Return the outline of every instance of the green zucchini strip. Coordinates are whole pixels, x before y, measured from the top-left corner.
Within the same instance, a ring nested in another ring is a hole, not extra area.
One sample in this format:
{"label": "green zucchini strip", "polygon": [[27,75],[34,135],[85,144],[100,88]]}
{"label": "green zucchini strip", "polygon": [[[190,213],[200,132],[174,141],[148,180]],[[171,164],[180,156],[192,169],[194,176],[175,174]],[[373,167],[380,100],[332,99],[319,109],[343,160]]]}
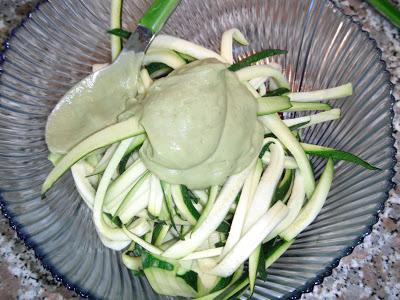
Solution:
{"label": "green zucchini strip", "polygon": [[322,112],[308,116],[304,117],[304,119],[302,119],[303,117],[296,118],[294,119],[290,119],[284,120],[284,123],[289,127],[291,127],[300,123],[306,122],[307,117],[309,117],[308,122],[308,123],[298,128],[304,128],[308,127],[324,122],[336,120],[340,118],[341,114],[341,110],[338,108],[334,109],[332,109],[328,111]]}
{"label": "green zucchini strip", "polygon": [[265,264],[265,269],[269,268],[277,259],[283,255],[292,244],[293,242],[293,240],[289,241],[282,241],[276,245],[273,246],[272,249],[268,250],[266,257]]}
{"label": "green zucchini strip", "polygon": [[333,160],[329,159],[323,172],[312,196],[301,210],[299,214],[293,222],[284,231],[279,234],[284,240],[289,241],[293,239],[302,231],[309,225],[312,223],[319,213],[323,206],[327,197],[332,183],[334,171],[334,167]]}
{"label": "green zucchini strip", "polygon": [[223,254],[224,255],[232,249],[234,245],[238,242],[242,234],[244,224],[246,220],[246,216],[254,197],[255,192],[260,181],[261,176],[263,169],[261,161],[258,158],[257,162],[249,175],[246,179],[244,183],[237,207],[232,221],[231,226],[227,240],[224,247]]}
{"label": "green zucchini strip", "polygon": [[126,224],[131,219],[148,206],[149,198],[149,180],[150,174],[147,170],[136,182],[132,188],[128,193],[122,202],[119,206],[114,215],[119,217],[123,224]]}
{"label": "green zucchini strip", "polygon": [[281,88],[290,88],[290,86],[287,80],[282,73],[275,69],[269,66],[265,65],[257,65],[255,66],[250,66],[239,70],[235,72],[241,81],[248,81],[255,78],[262,77],[272,77]]}
{"label": "green zucchini strip", "polygon": [[[246,214],[246,218],[242,230],[242,237],[249,229],[254,224],[255,224],[260,217],[267,212],[270,206],[283,171],[284,167],[284,150],[280,143],[276,140],[271,138],[266,138],[263,143],[273,142],[274,143],[268,147],[271,149],[271,163],[264,172],[259,182],[256,186],[255,192]],[[249,270],[250,288],[253,289],[257,272],[261,249],[259,244],[253,252],[249,254]]]}
{"label": "green zucchini strip", "polygon": [[190,42],[176,37],[163,34],[158,34],[155,38],[151,44],[149,50],[158,49],[169,49],[181,53],[188,55],[198,60],[209,58],[214,58],[224,63],[227,63],[226,59],[221,56],[215,52],[206,48]]}
{"label": "green zucchini strip", "polygon": [[175,52],[171,50],[165,49],[154,49],[147,51],[145,56],[144,57],[143,64],[146,65],[157,62],[158,63],[162,63],[174,69],[180,68],[181,67],[186,64],[185,60],[182,58]]}
{"label": "green zucchini strip", "polygon": [[221,43],[221,47],[220,51],[223,58],[225,58],[228,63],[232,64],[234,63],[233,54],[233,41],[235,41],[241,44],[242,45],[249,45],[249,43],[242,33],[236,28],[232,28],[232,29],[225,31],[222,36]]}
{"label": "green zucchini strip", "polygon": [[291,101],[304,102],[327,100],[341,98],[351,96],[353,92],[352,83],[348,83],[343,85],[332,88],[325,89],[321,90],[306,92],[292,92],[287,94]]}
{"label": "green zucchini strip", "polygon": [[171,185],[163,181],[161,181],[161,185],[163,192],[164,197],[166,206],[169,216],[171,223],[171,224],[179,238],[183,238],[178,229],[176,222],[177,216],[174,208],[172,195],[171,190]]}
{"label": "green zucchini strip", "polygon": [[162,252],[162,250],[157,247],[152,245],[152,244],[147,242],[141,238],[131,232],[124,226],[122,228],[123,231],[126,235],[128,237],[133,241],[138,244],[146,250],[157,255],[160,255]]}
{"label": "green zucchini strip", "polygon": [[103,173],[112,157],[114,153],[118,146],[118,143],[115,143],[108,147],[106,151],[93,171],[93,172],[86,176],[90,177],[89,176],[97,175]]}
{"label": "green zucchini strip", "polygon": [[121,38],[127,39],[131,36],[131,32],[128,31],[121,28],[116,28],[108,30],[107,29],[107,33],[114,35]]}
{"label": "green zucchini strip", "polygon": [[201,259],[219,256],[221,255],[223,248],[221,247],[217,247],[219,248],[213,248],[194,252],[182,258],[181,260],[190,260]]}
{"label": "green zucchini strip", "polygon": [[187,235],[187,239],[179,241],[164,252],[163,255],[167,257],[179,259],[189,254],[199,247],[209,236],[213,232],[217,229],[222,222],[229,211],[230,207],[235,200],[236,196],[242,187],[245,180],[250,170],[251,166],[241,172],[230,177],[227,180],[219,194],[209,214],[209,217],[194,231]]}
{"label": "green zucchini strip", "polygon": [[245,81],[243,82],[244,84],[256,99],[260,98],[261,95],[257,92],[258,91],[254,89],[249,82]]}
{"label": "green zucchini strip", "polygon": [[170,73],[173,69],[170,67],[162,63],[151,63],[146,66],[146,70],[147,70],[149,74],[151,79],[157,78],[160,76],[164,76]]}
{"label": "green zucchini strip", "polygon": [[203,296],[199,298],[194,298],[197,300],[213,300],[217,299],[217,297],[221,295],[225,295],[225,292],[231,287],[240,282],[240,283],[247,280],[247,285],[248,283],[248,277],[243,275],[243,265],[239,267],[239,268],[232,276],[230,282],[224,287],[223,288],[216,291],[211,290],[211,293],[207,295]]}
{"label": "green zucchini strip", "polygon": [[146,168],[139,158],[138,159],[121,175],[114,181],[110,185],[106,193],[104,204],[105,211],[114,215],[115,211],[126,196],[137,180],[146,172]]}
{"label": "green zucchini strip", "polygon": [[380,169],[370,164],[364,160],[353,154],[342,150],[337,150],[333,148],[316,145],[304,143],[301,143],[302,148],[304,149],[307,154],[330,158],[334,160],[341,160],[348,161],[361,166],[369,170],[378,170]]}
{"label": "green zucchini strip", "polygon": [[198,198],[200,203],[203,207],[207,205],[209,197],[208,193],[204,190],[192,190],[193,194]]}
{"label": "green zucchini strip", "polygon": [[267,251],[267,245],[269,244],[263,244],[261,245],[260,246],[260,251],[257,269],[257,273],[258,275],[261,280],[266,281],[268,276],[267,272],[265,268],[265,262]]}
{"label": "green zucchini strip", "polygon": [[181,185],[176,185],[172,184],[171,187],[171,191],[173,200],[175,205],[178,210],[179,214],[187,220],[190,224],[195,225],[200,215],[199,213],[193,205],[190,200],[188,202],[185,198],[182,192]]}
{"label": "green zucchini strip", "polygon": [[310,162],[307,157],[299,142],[293,135],[290,130],[287,126],[280,118],[277,114],[272,114],[270,115],[266,115],[259,118],[262,122],[279,140],[290,152],[296,160],[298,166],[302,174],[304,182],[306,193],[309,199],[313,193],[315,186],[315,181],[313,171]]}
{"label": "green zucchini strip", "polygon": [[108,191],[107,192],[106,198],[113,200],[111,199],[113,199],[130,186],[146,171],[146,168],[139,158],[138,159],[115,180],[110,186]]}
{"label": "green zucchini strip", "polygon": [[187,283],[178,273],[177,275],[175,270],[170,271],[163,269],[151,267],[143,270],[150,284],[156,293],[166,295],[172,296],[179,295],[186,298],[192,298],[197,296],[197,293],[192,286]]}
{"label": "green zucchini strip", "polygon": [[200,271],[199,273],[198,271],[198,295],[196,296],[203,296],[219,290],[222,289],[228,285],[232,277],[228,278],[221,278],[217,276],[211,274],[205,273]]}
{"label": "green zucchini strip", "polygon": [[142,134],[135,137],[134,136],[134,140],[130,146],[127,150],[120,162],[118,168],[118,172],[120,175],[124,173],[126,170],[127,164],[129,160],[129,159],[132,155],[132,153],[136,151],[142,145],[146,138],[146,134]]}
{"label": "green zucchini strip", "polygon": [[259,92],[260,96],[265,96],[265,95],[267,91],[266,85],[265,84],[261,84],[258,89],[258,94]]}
{"label": "green zucchini strip", "polygon": [[126,150],[132,142],[133,138],[128,139],[124,140],[120,143],[104,173],[101,179],[98,187],[96,193],[93,210],[93,220],[98,232],[108,239],[113,240],[126,240],[128,239],[124,231],[119,228],[112,228],[107,224],[103,218],[103,205],[107,189],[111,183],[112,177],[117,167],[119,162],[123,156]]}
{"label": "green zucchini strip", "polygon": [[[337,108],[336,109],[332,109],[328,111],[321,112],[316,114],[289,119],[286,119],[282,120],[284,124],[292,130],[292,128],[297,127],[294,129],[301,129],[305,128],[321,123],[329,121],[331,121],[339,119],[341,115],[341,110]],[[265,134],[272,133],[269,129],[264,126],[265,131]]]}
{"label": "green zucchini strip", "polygon": [[[269,57],[281,54],[286,54],[287,52],[286,50],[274,49],[266,49],[249,56],[236,63],[232,65],[228,68],[230,71],[236,71],[250,66],[254,63],[261,60],[266,58]],[[259,77],[261,76],[257,76],[255,77]]]}
{"label": "green zucchini strip", "polygon": [[176,273],[176,278],[180,278],[184,280],[186,285],[187,286],[193,289],[197,293],[195,294],[197,297],[198,287],[198,273],[195,272],[191,270],[187,271],[183,274],[180,273],[183,271],[178,270],[177,275]]}
{"label": "green zucchini strip", "polygon": [[[300,143],[301,147],[302,147],[306,154],[328,158],[332,158],[334,160],[341,160],[350,162],[361,166],[369,170],[380,170],[379,168],[372,165],[366,161],[355,155],[351,153],[342,150],[338,150],[334,148],[327,147],[311,144],[304,143]],[[298,168],[296,161],[292,157],[286,156],[285,158],[284,165],[285,169],[294,169]],[[267,151],[263,154],[262,160],[264,164],[269,164],[271,160],[271,153]]]}
{"label": "green zucchini strip", "polygon": [[250,80],[249,83],[252,87],[252,88],[256,90],[260,89],[259,95],[264,96],[267,92],[266,90],[261,92],[261,89],[266,89],[265,84],[265,82],[270,78],[268,77],[258,77],[260,78],[255,78]]}
{"label": "green zucchini strip", "polygon": [[257,114],[258,116],[275,113],[281,111],[287,111],[291,109],[292,105],[288,97],[284,96],[276,96],[272,97],[263,97],[257,98],[258,105],[258,109]]}
{"label": "green zucchini strip", "polygon": [[[122,0],[112,0],[111,7],[111,20],[110,25],[112,29],[120,29],[122,25]],[[116,35],[112,34],[111,37],[111,48],[112,60],[114,61],[118,56],[122,49],[122,39]]]}
{"label": "green zucchini strip", "polygon": [[182,53],[176,52],[187,62],[185,63],[189,63],[192,62],[196,60],[195,58],[189,55]]}
{"label": "green zucchini strip", "polygon": [[240,299],[241,295],[245,292],[249,284],[248,278],[242,280],[230,288],[227,289],[226,293],[221,294],[221,296],[219,296],[214,300],[223,300]]}
{"label": "green zucchini strip", "polygon": [[139,218],[127,226],[127,229],[132,233],[138,236],[142,236],[146,234],[152,230],[153,226],[144,218]]}
{"label": "green zucchini strip", "polygon": [[87,163],[82,160],[73,165],[71,168],[71,172],[75,183],[75,185],[81,197],[90,209],[93,209],[93,205],[96,192],[92,185],[90,183],[87,177],[86,178],[87,169],[85,166]]}
{"label": "green zucchini strip", "polygon": [[[111,215],[115,215],[115,213],[118,208],[124,200],[129,192],[134,186],[136,182],[137,181],[133,181],[127,188],[123,190],[114,198],[113,199],[107,198],[107,193],[106,196],[103,206],[103,211]],[[138,175],[139,179],[140,175]]]}
{"label": "green zucchini strip", "polygon": [[[217,197],[219,190],[219,186],[212,186],[209,193],[208,200],[202,212],[200,217],[197,221],[195,226],[193,229],[193,231],[197,230],[208,217],[211,210]],[[200,193],[193,192],[197,195]]]}
{"label": "green zucchini strip", "polygon": [[248,270],[249,284],[251,293],[253,293],[254,289],[255,283],[257,276],[258,267],[262,249],[262,245],[258,245],[254,251],[251,254],[248,259]]}
{"label": "green zucchini strip", "polygon": [[141,146],[146,139],[146,134],[141,134],[136,136],[135,136],[133,141],[132,143],[127,150],[125,154],[130,154],[134,151],[137,150],[139,146]]}
{"label": "green zucchini strip", "polygon": [[150,178],[150,191],[149,195],[148,212],[152,215],[156,217],[159,217],[162,209],[163,203],[163,193],[160,181],[153,173]]}
{"label": "green zucchini strip", "polygon": [[281,200],[284,204],[288,200],[292,186],[293,183],[294,173],[292,169],[286,169],[284,175],[282,179],[279,183],[276,189],[273,199],[273,201]]}
{"label": "green zucchini strip", "polygon": [[271,141],[274,142],[270,145],[271,153],[271,163],[267,167],[262,176],[255,190],[253,199],[252,200],[247,211],[246,216],[241,235],[243,236],[249,229],[252,225],[256,223],[260,217],[266,213],[270,206],[276,189],[284,169],[284,150],[281,144],[276,139],[268,138],[263,140],[266,144]]}
{"label": "green zucchini strip", "polygon": [[[284,168],[287,169],[297,169],[298,167],[296,161],[293,157],[287,156],[285,156],[284,161]],[[266,151],[263,156],[262,158],[262,162],[265,164],[269,165],[271,162],[271,153],[268,151]]]}
{"label": "green zucchini strip", "polygon": [[237,268],[245,261],[262,242],[265,237],[285,218],[288,212],[288,208],[280,200],[274,205],[268,211],[259,218],[256,223],[252,226],[248,230],[236,244],[228,253],[211,271],[212,273],[222,277],[227,277],[234,273]]}
{"label": "green zucchini strip", "polygon": [[104,235],[99,232],[98,233],[99,238],[104,245],[108,248],[118,251],[120,251],[128,246],[131,242],[131,241],[126,239],[126,237],[125,236],[125,240],[112,240],[105,237]]}
{"label": "green zucchini strip", "polygon": [[89,165],[93,168],[98,164],[102,156],[105,152],[107,147],[103,147],[103,148],[98,149],[87,155],[84,159],[88,165]]}
{"label": "green zucchini strip", "polygon": [[300,170],[296,170],[294,182],[292,192],[288,201],[287,205],[289,212],[285,219],[265,238],[264,242],[268,242],[274,238],[288,227],[295,220],[299,213],[304,203],[305,199],[305,192],[303,184],[303,180],[299,171]]}
{"label": "green zucchini strip", "polygon": [[127,120],[108,127],[102,130],[97,132],[84,140],[67,153],[59,162],[50,173],[43,184],[41,193],[45,194],[62,175],[71,168],[71,166],[86,155],[95,150],[122,140],[144,133],[144,130],[139,123],[137,118],[131,118]]}
{"label": "green zucchini strip", "polygon": [[287,109],[286,109],[282,111],[289,112],[296,112],[314,110],[322,110],[326,111],[327,110],[331,110],[332,108],[329,104],[325,103],[313,102],[297,102],[291,101],[291,107]]}
{"label": "green zucchini strip", "polygon": [[163,244],[164,240],[167,235],[169,230],[170,230],[171,226],[167,224],[164,224],[158,223],[158,225],[160,228],[158,231],[157,235],[155,236],[153,231],[154,242],[152,239],[152,244],[154,244],[156,246],[160,246]]}
{"label": "green zucchini strip", "polygon": [[121,256],[123,264],[129,269],[131,270],[138,271],[142,269],[142,262],[141,257],[132,257],[128,255],[124,252]]}
{"label": "green zucchini strip", "polygon": [[286,94],[291,91],[287,88],[277,88],[279,89],[270,90],[272,91],[267,91],[265,95],[267,97],[277,96],[281,96]]}
{"label": "green zucchini strip", "polygon": [[[152,80],[148,71],[146,68],[145,68],[140,71],[140,78],[146,91],[148,90],[153,83],[153,80]],[[143,58],[146,59],[146,56]]]}

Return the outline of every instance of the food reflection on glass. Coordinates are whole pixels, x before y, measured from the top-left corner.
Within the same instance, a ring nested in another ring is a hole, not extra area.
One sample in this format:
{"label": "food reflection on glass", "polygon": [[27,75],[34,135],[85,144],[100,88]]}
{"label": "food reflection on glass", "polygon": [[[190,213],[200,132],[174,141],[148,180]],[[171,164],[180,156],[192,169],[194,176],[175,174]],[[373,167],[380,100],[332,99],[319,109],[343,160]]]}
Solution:
{"label": "food reflection on glass", "polygon": [[[352,93],[351,83],[323,90],[307,92],[292,92],[279,64],[273,63],[261,64],[268,57],[287,54],[285,50],[267,49],[235,62],[233,56],[233,43],[249,44],[244,35],[236,28],[223,32],[219,53],[180,38],[166,35],[157,35],[145,53],[121,52],[121,44],[132,34],[120,28],[120,1],[114,1],[112,20],[112,55],[120,63],[109,72],[98,72],[108,64],[92,66],[94,72],[69,90],[50,114],[46,128],[46,140],[54,167],[43,184],[42,193],[46,193],[65,172],[71,169],[77,190],[93,214],[93,219],[99,237],[105,246],[122,252],[122,260],[135,276],[145,276],[154,290],[159,294],[206,299],[229,299],[240,294],[249,287],[253,290],[257,276],[265,280],[268,267],[288,249],[296,237],[316,218],[328,195],[334,175],[333,160],[344,160],[372,170],[377,169],[353,154],[332,148],[301,142],[303,128],[339,119],[341,110],[321,101],[349,97]],[[325,167],[317,183],[309,156],[319,156],[327,159]],[[320,111],[309,115],[287,119],[285,112]]]}

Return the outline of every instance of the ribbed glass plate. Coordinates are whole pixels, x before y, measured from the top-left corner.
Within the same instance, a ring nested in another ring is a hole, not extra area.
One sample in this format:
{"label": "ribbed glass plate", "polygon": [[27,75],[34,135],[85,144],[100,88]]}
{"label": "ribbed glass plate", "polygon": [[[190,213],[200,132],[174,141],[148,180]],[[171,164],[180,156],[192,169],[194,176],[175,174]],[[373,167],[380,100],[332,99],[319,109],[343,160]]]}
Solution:
{"label": "ribbed glass plate", "polygon": [[[326,88],[349,82],[354,84],[354,96],[331,103],[336,107],[341,107],[343,116],[341,120],[313,127],[305,132],[305,141],[350,151],[379,166],[383,171],[368,171],[348,163],[339,162],[335,164],[336,176],[327,202],[318,218],[296,241],[283,257],[270,268],[267,282],[258,281],[253,299],[265,299],[298,297],[329,274],[341,257],[350,253],[352,249],[370,230],[391,186],[394,153],[391,123],[392,119],[391,87],[389,77],[374,41],[354,23],[337,10],[331,2],[320,0],[202,0],[184,0],[163,31],[218,50],[222,31],[232,27],[241,29],[251,42],[250,47],[235,47],[236,58],[253,51],[268,48],[288,49],[288,55],[272,58],[283,66],[294,91]],[[103,247],[96,235],[90,213],[75,191],[70,174],[65,175],[43,200],[39,197],[40,186],[51,168],[44,139],[44,128],[47,116],[60,97],[76,82],[91,71],[91,64],[108,62],[110,56],[109,37],[105,32],[109,28],[110,1],[52,0],[39,6],[20,27],[14,31],[6,46],[0,84],[0,184],[3,209],[27,244],[33,247],[45,266],[59,279],[82,294],[97,298],[114,299],[158,299],[145,280],[132,277],[120,262],[119,254]],[[136,22],[151,1],[126,0],[124,4],[124,22]],[[324,163],[322,159],[314,159],[314,165],[318,175]]]}

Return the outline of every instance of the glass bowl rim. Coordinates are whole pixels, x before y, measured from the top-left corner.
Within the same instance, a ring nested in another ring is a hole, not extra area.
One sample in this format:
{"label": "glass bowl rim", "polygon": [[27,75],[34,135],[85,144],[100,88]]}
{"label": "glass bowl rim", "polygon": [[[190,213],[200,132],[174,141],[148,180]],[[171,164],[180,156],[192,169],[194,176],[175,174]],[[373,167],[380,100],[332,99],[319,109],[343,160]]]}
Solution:
{"label": "glass bowl rim", "polygon": [[[329,265],[319,271],[314,277],[309,279],[306,283],[294,290],[282,299],[299,299],[305,293],[311,293],[316,285],[321,284],[325,278],[331,275],[333,271],[339,264],[342,258],[351,254],[356,247],[362,243],[367,236],[371,234],[373,227],[379,220],[379,214],[383,211],[385,203],[389,199],[391,189],[395,187],[395,182],[392,180],[396,173],[394,169],[397,161],[396,156],[395,139],[392,134],[394,130],[392,121],[390,125],[391,131],[391,149],[392,164],[390,168],[390,181],[386,183],[385,196],[377,204],[377,210],[372,219],[364,233],[360,237],[353,241],[351,245],[342,250],[332,261]],[[26,247],[33,250],[35,256],[41,263],[44,268],[49,271],[54,279],[62,284],[69,290],[73,291],[81,297],[95,299],[95,297],[89,292],[84,290],[76,284],[73,284],[52,265],[44,263],[44,255],[40,250],[38,245],[31,239],[29,235],[23,232],[22,225],[17,222],[14,215],[7,209],[7,204],[1,193],[0,188],[0,209],[2,213],[8,221],[10,226],[16,233],[19,239],[22,240]],[[390,98],[390,119],[394,120],[394,112],[393,107],[396,102],[393,93],[394,84],[390,80],[391,73],[387,70],[387,64],[382,58],[382,51],[379,47],[375,39],[370,36],[369,32],[363,29],[361,22],[355,20],[349,15],[345,14],[341,8],[331,0],[322,0],[331,5],[333,9],[337,10],[341,16],[345,18],[357,27],[357,31],[367,37],[368,41],[372,43],[375,51],[378,55],[377,62],[383,66],[382,73],[388,78],[388,82]],[[6,60],[6,54],[9,48],[9,41],[13,38],[15,34],[27,21],[33,17],[35,12],[40,9],[41,5],[47,3],[51,4],[49,0],[40,0],[31,11],[28,12],[18,25],[14,27],[5,39],[3,43],[3,49],[0,53],[0,79],[2,72],[2,66]]]}

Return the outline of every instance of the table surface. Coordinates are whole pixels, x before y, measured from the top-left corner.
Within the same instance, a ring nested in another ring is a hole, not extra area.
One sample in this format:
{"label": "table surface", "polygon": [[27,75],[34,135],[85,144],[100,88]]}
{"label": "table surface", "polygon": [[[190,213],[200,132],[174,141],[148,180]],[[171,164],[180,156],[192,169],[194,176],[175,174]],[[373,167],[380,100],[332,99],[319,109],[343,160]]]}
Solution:
{"label": "table surface", "polygon": [[[400,299],[400,236],[398,235],[400,227],[400,187],[396,187],[391,193],[384,210],[380,215],[379,222],[375,225],[371,234],[365,238],[364,243],[356,247],[352,254],[342,259],[338,267],[334,269],[332,275],[328,277],[310,293],[303,295],[302,299]],[[70,291],[53,279],[50,273],[43,268],[39,260],[35,258],[33,251],[27,249],[22,241],[20,241],[6,219],[0,213],[0,299],[68,299],[79,298],[76,294]],[[393,26],[361,0],[333,0],[344,12],[362,24],[364,30],[368,31],[377,42],[383,53],[383,57],[391,74],[391,80],[394,84],[394,96],[398,101],[400,89],[400,31]],[[9,33],[36,4],[39,0],[0,0],[0,43],[4,40]],[[400,126],[399,117],[400,107],[396,101],[394,125],[396,141],[396,148],[399,148],[400,135],[399,130]],[[400,175],[398,171],[394,179],[397,184],[400,180]],[[393,2],[400,8],[400,2],[397,0]]]}

